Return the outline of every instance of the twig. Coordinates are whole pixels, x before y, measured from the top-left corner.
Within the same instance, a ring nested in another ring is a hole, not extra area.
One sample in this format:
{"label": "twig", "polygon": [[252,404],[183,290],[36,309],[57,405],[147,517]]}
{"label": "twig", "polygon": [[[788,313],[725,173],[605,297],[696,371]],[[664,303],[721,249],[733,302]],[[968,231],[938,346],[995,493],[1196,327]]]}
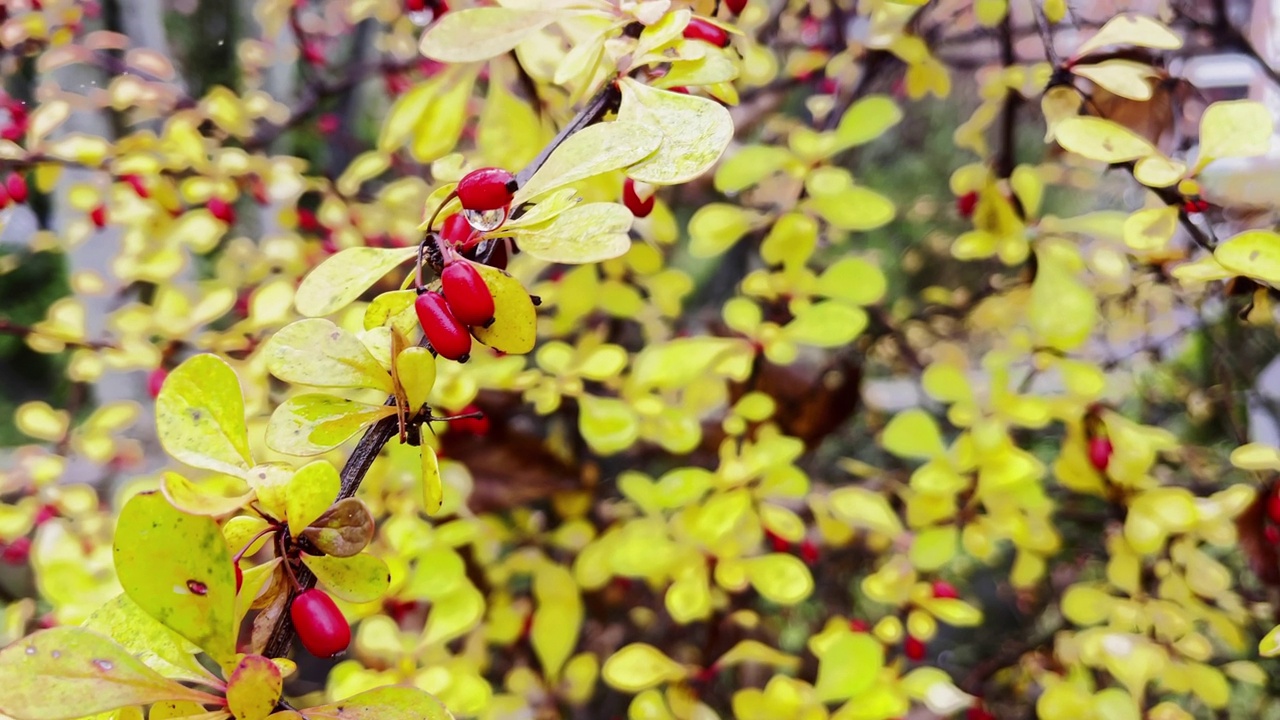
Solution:
{"label": "twig", "polygon": [[116,345],[108,341],[78,340],[67,339],[56,335],[42,332],[34,328],[13,322],[7,319],[0,318],[0,334],[24,338],[34,335],[51,339],[59,342],[69,347],[94,350],[113,349]]}

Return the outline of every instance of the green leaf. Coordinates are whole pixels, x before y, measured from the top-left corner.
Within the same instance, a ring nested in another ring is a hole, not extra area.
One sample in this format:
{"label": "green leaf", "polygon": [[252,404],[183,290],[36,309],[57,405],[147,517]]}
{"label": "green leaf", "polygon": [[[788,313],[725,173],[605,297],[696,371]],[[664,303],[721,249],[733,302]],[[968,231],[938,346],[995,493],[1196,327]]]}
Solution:
{"label": "green leaf", "polygon": [[921,606],[940,620],[955,627],[972,627],[982,624],[982,611],[960,599],[950,598],[930,598],[920,601]]}
{"label": "green leaf", "polygon": [[108,637],[117,643],[125,650],[152,669],[173,680],[207,682],[211,674],[194,658],[199,648],[146,613],[123,592],[99,608],[83,624],[84,628]]}
{"label": "green leaf", "polygon": [[1119,163],[1137,160],[1156,153],[1155,147],[1147,140],[1122,125],[1102,118],[1083,116],[1063,118],[1055,127],[1055,136],[1059,144],[1068,151],[1089,159],[1109,163]]}
{"label": "green leaf", "polygon": [[714,185],[718,191],[728,194],[740,192],[756,184],[796,162],[795,156],[785,148],[768,145],[749,145],[742,148],[719,164],[714,177]]}
{"label": "green leaf", "polygon": [[639,438],[639,420],[630,404],[618,399],[585,394],[579,398],[580,411],[579,416],[579,427],[584,439],[594,452],[605,456],[614,454],[631,446]]}
{"label": "green leaf", "polygon": [[945,454],[945,446],[936,422],[924,409],[912,408],[901,412],[894,416],[886,426],[881,437],[881,443],[888,452],[903,458],[930,459]]}
{"label": "green leaf", "polygon": [[688,670],[682,665],[671,659],[654,646],[643,643],[632,643],[617,650],[605,663],[602,669],[602,678],[612,687],[623,692],[634,693],[668,682],[679,680],[688,676]]}
{"label": "green leaf", "polygon": [[472,334],[477,340],[498,351],[513,354],[524,354],[533,350],[537,337],[537,312],[529,293],[519,281],[505,271],[485,265],[475,265],[494,299],[495,311],[493,323],[488,327],[472,327]]}
{"label": "green leaf", "polygon": [[[217,483],[208,482],[197,484],[176,473],[166,472],[162,477],[160,489],[168,501],[178,509],[193,514],[215,516],[225,515],[236,511],[253,499],[255,492],[247,487],[242,479],[223,476],[234,481],[229,489],[226,482],[221,488],[209,487]],[[232,490],[235,494],[224,494],[227,489]]]}
{"label": "green leaf", "polygon": [[893,510],[885,496],[875,491],[859,487],[843,487],[831,492],[828,499],[833,514],[846,523],[856,528],[865,529],[895,538],[905,530],[896,511]]}
{"label": "green leaf", "polygon": [[221,665],[235,656],[234,603],[236,591],[230,553],[218,524],[212,518],[184,513],[175,508],[159,493],[149,492],[133,496],[121,510],[114,541],[115,566],[121,585],[132,600],[144,611],[199,647]]}
{"label": "green leaf", "polygon": [[326,319],[313,318],[296,321],[286,326],[268,339],[263,350],[267,370],[278,378],[287,382],[322,387],[352,387],[371,388],[390,393],[394,387],[390,376],[371,354],[358,337]]}
{"label": "green leaf", "polygon": [[1200,124],[1200,154],[1202,158],[1214,158],[1251,157],[1266,154],[1270,148],[1274,129],[1272,113],[1260,102],[1249,100],[1215,102],[1205,109]]}
{"label": "green leaf", "polygon": [[777,604],[787,606],[794,605],[808,598],[814,588],[814,581],[808,568],[801,559],[793,555],[782,553],[772,553],[763,556],[749,559],[746,563],[746,570],[748,578],[753,587],[766,599]]}
{"label": "green leaf", "polygon": [[618,257],[626,253],[631,247],[629,232],[634,218],[624,206],[614,203],[587,203],[566,210],[544,226],[524,228],[513,233],[521,250],[533,257],[544,261],[571,264],[593,263]]}
{"label": "green leaf", "polygon": [[820,701],[829,702],[844,700],[861,694],[872,687],[878,680],[885,663],[885,651],[882,643],[869,633],[855,633],[846,631],[839,634],[835,639],[814,651],[819,660],[818,674],[814,688]]}
{"label": "green leaf", "polygon": [[619,84],[622,94],[618,121],[630,121],[660,129],[663,136],[660,146],[651,155],[627,168],[626,174],[635,180],[655,185],[671,185],[685,183],[703,174],[719,159],[733,137],[735,129],[731,115],[725,107],[710,99],[657,89],[625,76]]}
{"label": "green leaf", "polygon": [[1233,273],[1257,279],[1267,283],[1280,285],[1280,234],[1266,230],[1249,230],[1236,235],[1218,246],[1213,253],[1219,264]]}
{"label": "green leaf", "polygon": [[263,720],[273,712],[281,697],[283,681],[280,669],[271,659],[258,655],[244,656],[228,678],[226,694],[227,708],[236,720]]}
{"label": "green leaf", "polygon": [[396,413],[395,406],[375,406],[321,394],[305,394],[292,397],[274,411],[266,431],[265,440],[268,447],[278,452],[301,456],[317,455],[334,449],[367,426]]}
{"label": "green leaf", "polygon": [[796,317],[783,328],[783,336],[793,342],[825,348],[832,348],[848,344],[868,326],[868,315],[863,309],[837,301],[822,301],[797,311]]}
{"label": "green leaf", "polygon": [[167,376],[156,400],[156,421],[158,438],[165,451],[179,461],[194,467],[240,476],[253,464],[246,428],[243,397],[237,375],[226,362],[211,354],[201,354],[184,361]]}
{"label": "green leaf", "polygon": [[826,268],[819,277],[815,292],[820,295],[863,306],[871,305],[883,299],[887,288],[887,282],[883,273],[878,266],[858,257],[845,257]]}
{"label": "green leaf", "polygon": [[861,186],[852,186],[831,194],[816,195],[805,202],[805,206],[818,214],[835,228],[850,231],[864,231],[879,228],[889,223],[894,217],[896,210],[892,201],[879,193]]}
{"label": "green leaf", "polygon": [[294,304],[299,313],[307,317],[319,317],[329,315],[345,307],[355,300],[376,282],[416,255],[416,247],[388,249],[365,247],[355,247],[343,250],[331,256],[310,272],[301,282],[294,297]]}
{"label": "green leaf", "polygon": [[802,267],[813,254],[817,244],[819,228],[817,222],[808,215],[797,212],[790,212],[784,214],[777,219],[760,245],[760,257],[769,265],[780,265],[787,269]]}
{"label": "green leaf", "polygon": [[572,573],[566,568],[559,565],[544,563],[538,567],[533,576],[533,591],[537,606],[532,622],[530,633],[530,641],[541,665],[545,677],[553,683],[557,681],[561,670],[576,646],[584,615],[583,603]]}
{"label": "green leaf", "polygon": [[85,629],[76,627],[59,627],[33,633],[0,651],[0,712],[17,720],[73,720],[125,707],[167,701],[216,702],[217,698],[165,678],[107,638]]}
{"label": "green leaf", "polygon": [[755,226],[760,218],[759,214],[743,209],[736,205],[724,203],[709,203],[699,207],[689,221],[688,232],[690,237],[689,252],[694,258],[708,258],[717,256],[727,251]]}
{"label": "green leaf", "polygon": [[890,97],[883,95],[869,95],[850,106],[838,123],[835,133],[841,150],[865,144],[879,137],[901,121],[903,114],[900,108]]}
{"label": "green leaf", "polygon": [[442,506],[444,491],[438,456],[435,450],[424,443],[421,447],[421,458],[424,512],[430,516],[438,512]]}
{"label": "green leaf", "polygon": [[653,125],[620,120],[593,125],[571,136],[555,149],[547,160],[515,194],[512,204],[513,208],[551,191],[604,173],[625,168],[647,157],[657,149],[663,140],[662,132]]}
{"label": "green leaf", "polygon": [[440,645],[461,637],[469,631],[478,626],[484,617],[485,607],[485,597],[468,581],[464,580],[448,592],[433,598],[430,613],[422,637],[422,646]]}
{"label": "green leaf", "polygon": [[452,11],[445,14],[423,34],[418,50],[425,56],[444,63],[465,63],[476,62],[499,56],[512,50],[528,36],[555,21],[555,14],[537,10],[500,7],[480,7]]}
{"label": "green leaf", "polygon": [[297,537],[326,511],[336,500],[340,490],[340,480],[336,468],[326,460],[316,460],[300,468],[289,481],[286,490],[286,513],[289,531],[292,536]]}
{"label": "green leaf", "polygon": [[345,558],[309,555],[304,553],[301,557],[305,565],[315,574],[317,578],[334,596],[353,603],[371,602],[383,598],[389,586],[390,574],[386,563],[373,555],[363,553]]}

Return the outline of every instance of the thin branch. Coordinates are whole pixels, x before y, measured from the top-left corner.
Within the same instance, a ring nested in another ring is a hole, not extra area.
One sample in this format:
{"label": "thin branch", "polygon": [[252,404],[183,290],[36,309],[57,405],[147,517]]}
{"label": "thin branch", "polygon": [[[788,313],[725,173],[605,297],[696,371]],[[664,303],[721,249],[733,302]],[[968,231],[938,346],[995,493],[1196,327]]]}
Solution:
{"label": "thin branch", "polygon": [[47,338],[61,343],[69,347],[94,350],[112,349],[118,347],[110,341],[76,340],[69,339],[41,331],[35,328],[17,323],[4,318],[0,318],[0,335],[6,335],[18,337],[25,339],[31,336]]}

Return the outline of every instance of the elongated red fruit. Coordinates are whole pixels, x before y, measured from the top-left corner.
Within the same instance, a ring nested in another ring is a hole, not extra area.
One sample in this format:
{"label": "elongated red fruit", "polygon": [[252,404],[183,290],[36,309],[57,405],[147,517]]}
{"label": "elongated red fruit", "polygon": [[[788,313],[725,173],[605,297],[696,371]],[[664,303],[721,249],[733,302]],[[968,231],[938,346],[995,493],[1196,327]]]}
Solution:
{"label": "elongated red fruit", "polygon": [[415,309],[426,336],[433,349],[442,357],[460,362],[466,362],[471,348],[471,337],[467,330],[450,310],[444,297],[432,290],[419,295],[416,301]]}
{"label": "elongated red fruit", "polygon": [[[655,200],[652,187],[646,184],[642,187],[637,187],[637,183],[632,178],[627,178],[624,183],[623,196],[623,203],[637,219],[647,217],[653,210]],[[642,190],[645,195],[642,199]]]}
{"label": "elongated red fruit", "polygon": [[729,34],[721,28],[704,19],[695,17],[691,19],[683,32],[683,36],[688,39],[704,41],[722,48],[729,45]]}
{"label": "elongated red fruit", "polygon": [[725,0],[724,3],[731,13],[738,16],[744,10],[747,4],[748,0]]}
{"label": "elongated red fruit", "polygon": [[443,293],[447,304],[455,318],[466,326],[487,326],[493,319],[495,310],[494,299],[487,285],[471,262],[464,260],[458,260],[451,263],[444,268],[441,276]]}
{"label": "elongated red fruit", "polygon": [[11,172],[6,179],[5,186],[8,195],[15,204],[21,204],[26,202],[28,198],[28,187],[25,178],[20,174],[16,172]]}
{"label": "elongated red fruit", "polygon": [[1088,454],[1091,465],[1099,472],[1105,472],[1109,464],[1110,459],[1113,452],[1113,446],[1110,440],[1106,437],[1101,436],[1091,438],[1088,442]]}
{"label": "elongated red fruit", "polygon": [[296,596],[290,608],[291,619],[303,645],[311,654],[321,658],[328,658],[343,652],[348,647],[351,637],[350,626],[332,599],[324,592],[318,589],[309,589]]}
{"label": "elongated red fruit", "polygon": [[511,203],[515,189],[514,177],[507,170],[499,168],[482,168],[470,172],[459,181],[456,190],[457,196],[463,207],[469,210],[486,211],[504,208]]}
{"label": "elongated red fruit", "polygon": [[453,213],[446,217],[442,222],[440,233],[441,237],[452,245],[464,245],[472,236],[474,229],[461,213]]}

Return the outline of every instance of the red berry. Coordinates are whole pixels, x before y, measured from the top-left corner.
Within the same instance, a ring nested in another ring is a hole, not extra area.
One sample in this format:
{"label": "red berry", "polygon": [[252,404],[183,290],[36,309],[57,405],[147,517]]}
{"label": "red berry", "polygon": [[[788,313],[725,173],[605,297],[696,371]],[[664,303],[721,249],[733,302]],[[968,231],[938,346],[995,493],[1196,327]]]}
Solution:
{"label": "red berry", "polygon": [[1273,545],[1280,545],[1280,526],[1272,525],[1267,525],[1263,531],[1263,535],[1267,542]]}
{"label": "red berry", "polygon": [[817,543],[810,538],[806,538],[800,545],[799,554],[801,558],[806,564],[811,565],[815,564],[819,558],[819,549]]}
{"label": "red berry", "polygon": [[466,245],[474,233],[474,229],[461,213],[452,213],[443,220],[440,235],[446,241],[454,245]]}
{"label": "red berry", "polygon": [[732,14],[737,15],[742,13],[747,4],[747,0],[724,0],[724,4]]}
{"label": "red berry", "polygon": [[37,527],[41,526],[60,515],[59,511],[55,506],[47,504],[38,509],[33,519],[33,524]]}
{"label": "red berry", "polygon": [[100,229],[106,226],[107,220],[106,209],[104,205],[97,205],[90,213],[90,219],[94,226]]}
{"label": "red berry", "polygon": [[668,91],[680,94],[690,94],[688,88],[684,86],[675,86],[673,87],[667,88]]}
{"label": "red berry", "polygon": [[405,0],[404,8],[409,12],[420,12],[427,9],[427,0]]}
{"label": "red berry", "polygon": [[1088,451],[1089,461],[1096,470],[1104,473],[1109,463],[1110,458],[1113,452],[1113,447],[1111,441],[1106,436],[1091,437],[1088,443]]}
{"label": "red berry", "polygon": [[1273,523],[1280,524],[1280,487],[1278,487],[1270,493],[1267,502],[1266,511],[1268,517]]}
{"label": "red berry", "polygon": [[1189,214],[1193,214],[1198,212],[1197,204],[1194,200],[1188,199],[1182,205],[1182,209],[1184,213]]}
{"label": "red berry", "polygon": [[0,184],[0,209],[4,208],[10,203],[10,199],[6,189],[3,184]]}
{"label": "red berry", "polygon": [[[623,203],[637,219],[646,217],[652,212],[655,201],[655,196],[651,187],[644,183],[638,188],[636,182],[630,178],[626,178],[623,190]],[[644,199],[640,196],[644,194]]]}
{"label": "red berry", "polygon": [[120,180],[129,184],[132,188],[137,196],[143,199],[149,198],[149,191],[140,175],[132,174],[127,174],[120,177]]}
{"label": "red berry", "polygon": [[30,554],[32,543],[31,538],[23,536],[16,539],[3,548],[0,552],[0,562],[11,565],[16,565],[25,564],[28,560]]}
{"label": "red berry", "polygon": [[17,172],[13,172],[8,175],[5,184],[5,188],[12,201],[17,204],[21,204],[26,202],[28,198],[28,187],[25,178]]}
{"label": "red berry", "polygon": [[321,658],[332,657],[342,652],[348,647],[351,637],[351,628],[332,599],[320,589],[311,589],[298,594],[291,605],[290,614],[296,631],[304,647],[312,654]]}
{"label": "red berry", "polygon": [[918,661],[924,658],[926,651],[926,646],[924,642],[910,635],[906,639],[904,645],[904,652],[907,658],[914,661]]}
{"label": "red berry", "polygon": [[774,552],[781,553],[787,553],[790,549],[790,542],[771,531],[767,530],[765,532],[766,536],[769,541]]}
{"label": "red berry", "polygon": [[491,167],[478,169],[470,172],[459,181],[456,190],[457,196],[463,207],[469,210],[482,211],[495,210],[507,207],[512,201],[514,192],[517,189],[513,175],[505,169]]}
{"label": "red berry", "polygon": [[956,588],[948,582],[941,580],[936,580],[932,586],[932,592],[935,598],[944,599],[955,599],[960,596]]}
{"label": "red berry", "polygon": [[858,633],[867,632],[870,630],[870,626],[866,621],[859,619],[852,619],[849,624],[850,630]]}
{"label": "red berry", "polygon": [[[460,418],[449,421],[449,426],[451,431],[479,436],[486,436],[490,431],[490,421],[488,417],[482,414],[479,418],[474,417]],[[467,405],[459,415],[466,415],[480,411],[476,405]]]}
{"label": "red berry", "polygon": [[325,64],[325,59],[323,47],[319,42],[311,41],[304,43],[302,53],[304,61],[313,66],[319,66]]}
{"label": "red berry", "polygon": [[970,707],[966,713],[966,720],[995,720],[995,716],[988,712],[979,700],[978,703]]}
{"label": "red berry", "polygon": [[696,17],[691,19],[683,32],[683,36],[688,39],[703,41],[723,48],[728,46],[730,41],[728,33],[723,29],[704,19]]}
{"label": "red berry", "polygon": [[243,572],[238,562],[233,564],[234,572],[236,593],[239,593],[243,585]]}
{"label": "red berry", "polygon": [[234,224],[236,217],[234,206],[222,199],[214,197],[210,199],[206,205],[206,207],[215,218],[229,225]]}
{"label": "red berry", "polygon": [[1199,212],[1203,212],[1208,210],[1211,206],[1206,200],[1202,199],[1196,199],[1195,204],[1196,210]]}
{"label": "red berry", "polygon": [[149,395],[153,398],[157,398],[167,376],[168,372],[165,368],[157,368],[148,375],[147,386]]}
{"label": "red berry", "polygon": [[428,341],[434,350],[442,357],[460,362],[466,362],[471,348],[471,337],[466,329],[451,312],[445,298],[437,292],[429,291],[418,296],[415,305],[416,312]]}
{"label": "red berry", "polygon": [[494,299],[487,285],[471,262],[464,260],[456,260],[445,267],[441,276],[443,293],[449,308],[458,321],[469,326],[486,326],[492,323],[495,310]]}
{"label": "red berry", "polygon": [[957,211],[962,217],[967,218],[972,217],[978,203],[978,192],[970,191],[956,198],[956,205]]}

